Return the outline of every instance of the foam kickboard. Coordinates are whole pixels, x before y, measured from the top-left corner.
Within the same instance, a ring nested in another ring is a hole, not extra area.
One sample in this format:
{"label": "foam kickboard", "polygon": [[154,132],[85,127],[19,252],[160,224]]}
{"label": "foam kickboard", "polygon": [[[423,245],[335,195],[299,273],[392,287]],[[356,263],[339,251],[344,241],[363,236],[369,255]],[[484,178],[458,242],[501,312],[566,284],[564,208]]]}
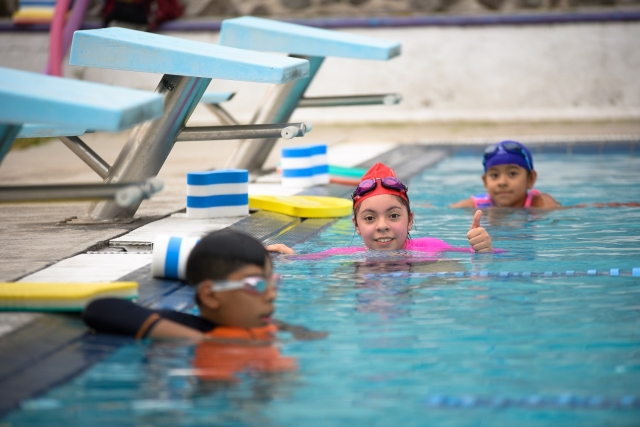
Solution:
{"label": "foam kickboard", "polygon": [[5,311],[82,311],[91,300],[104,297],[118,297],[128,299],[135,299],[138,294],[138,282],[84,283],[71,282],[67,283],[59,282],[5,282],[0,284],[0,310]]}
{"label": "foam kickboard", "polygon": [[326,218],[339,217],[351,215],[352,211],[352,202],[349,200],[335,197],[313,196],[279,196],[257,195],[249,195],[249,205],[251,209],[257,209],[275,212],[297,217],[306,218]]}

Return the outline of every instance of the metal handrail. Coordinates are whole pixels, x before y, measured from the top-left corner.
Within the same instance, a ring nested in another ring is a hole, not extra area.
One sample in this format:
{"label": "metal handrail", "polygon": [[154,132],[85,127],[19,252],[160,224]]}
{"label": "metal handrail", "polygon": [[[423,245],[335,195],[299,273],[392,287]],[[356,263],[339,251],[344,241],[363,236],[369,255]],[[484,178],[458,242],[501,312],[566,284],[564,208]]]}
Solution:
{"label": "metal handrail", "polygon": [[154,194],[162,190],[164,185],[160,179],[155,178],[140,182],[117,183],[107,184],[63,184],[20,186],[6,186],[0,187],[0,203],[22,203],[45,202],[82,201],[111,200],[121,207],[127,207],[140,202],[145,199],[149,199]]}

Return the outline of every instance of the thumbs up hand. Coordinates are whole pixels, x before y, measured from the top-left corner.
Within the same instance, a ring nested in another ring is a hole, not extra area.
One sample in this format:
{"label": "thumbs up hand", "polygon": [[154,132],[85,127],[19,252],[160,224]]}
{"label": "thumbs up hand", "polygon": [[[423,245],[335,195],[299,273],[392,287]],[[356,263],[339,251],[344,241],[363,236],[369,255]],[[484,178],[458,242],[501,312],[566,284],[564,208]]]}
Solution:
{"label": "thumbs up hand", "polygon": [[492,244],[491,239],[488,233],[484,228],[480,226],[480,222],[482,215],[482,210],[477,210],[474,215],[470,229],[467,235],[470,244],[475,252],[491,252],[493,248],[492,249]]}

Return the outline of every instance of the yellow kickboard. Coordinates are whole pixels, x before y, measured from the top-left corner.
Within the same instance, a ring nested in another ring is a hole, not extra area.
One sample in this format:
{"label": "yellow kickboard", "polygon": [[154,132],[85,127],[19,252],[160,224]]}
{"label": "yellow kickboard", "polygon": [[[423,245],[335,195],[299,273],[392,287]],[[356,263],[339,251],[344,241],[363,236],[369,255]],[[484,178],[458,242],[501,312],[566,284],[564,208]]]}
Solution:
{"label": "yellow kickboard", "polygon": [[324,218],[339,217],[351,215],[352,211],[352,202],[349,200],[335,197],[313,196],[279,196],[257,195],[249,195],[249,207],[252,209],[258,209],[275,212],[297,217],[306,218]]}
{"label": "yellow kickboard", "polygon": [[91,300],[104,297],[118,297],[126,299],[135,299],[138,294],[138,282],[130,282],[89,283],[59,282],[0,282],[0,310],[9,311],[82,311]]}

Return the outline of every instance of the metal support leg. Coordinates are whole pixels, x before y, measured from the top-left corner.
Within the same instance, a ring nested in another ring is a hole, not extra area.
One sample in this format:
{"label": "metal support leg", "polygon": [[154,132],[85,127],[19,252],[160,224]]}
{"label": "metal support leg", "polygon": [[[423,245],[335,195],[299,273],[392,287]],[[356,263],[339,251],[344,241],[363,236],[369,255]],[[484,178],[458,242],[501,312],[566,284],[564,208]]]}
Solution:
{"label": "metal support leg", "polygon": [[73,152],[103,179],[107,178],[110,167],[110,165],[106,162],[78,137],[74,136],[67,137],[63,136],[58,138]]}
{"label": "metal support leg", "polygon": [[240,123],[224,108],[217,104],[205,104],[208,109],[217,116],[222,123],[226,125],[239,125]]}
{"label": "metal support leg", "polygon": [[[265,104],[258,111],[251,124],[265,124],[284,123],[288,122],[299,101],[308,87],[323,61],[325,57],[300,57],[309,60],[310,68],[308,77],[273,87]],[[247,169],[251,172],[260,171],[278,138],[267,138],[259,140],[246,140],[241,142],[229,159],[227,167],[232,168]]]}
{"label": "metal support leg", "polygon": [[0,124],[0,162],[1,162],[10,149],[13,143],[20,131],[23,125],[18,125]]}
{"label": "metal support leg", "polygon": [[[209,78],[164,75],[155,91],[164,97],[164,113],[161,118],[143,123],[134,128],[126,144],[106,176],[105,183],[140,181],[156,176],[170,153],[178,134],[192,113],[210,82]],[[133,217],[141,203],[136,203],[126,208],[122,208],[113,202],[98,202],[90,206],[87,215],[89,220],[108,220],[127,219]]]}

